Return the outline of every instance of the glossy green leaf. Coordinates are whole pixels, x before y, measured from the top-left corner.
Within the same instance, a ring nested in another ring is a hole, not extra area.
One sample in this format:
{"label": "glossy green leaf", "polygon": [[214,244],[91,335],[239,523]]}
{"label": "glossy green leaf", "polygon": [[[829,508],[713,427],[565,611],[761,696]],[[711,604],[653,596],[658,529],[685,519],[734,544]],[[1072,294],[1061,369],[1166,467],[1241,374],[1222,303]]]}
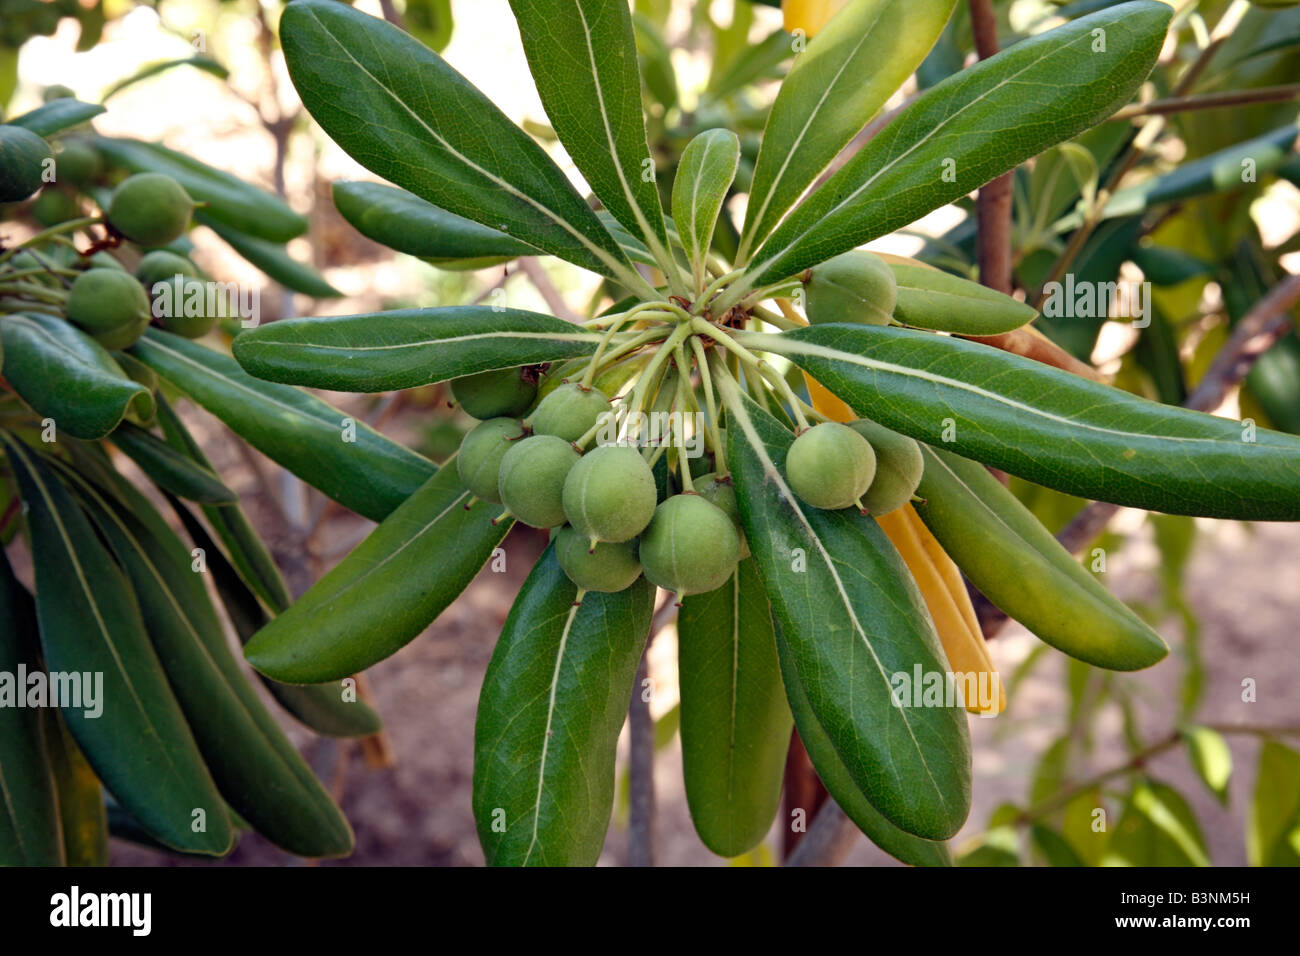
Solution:
{"label": "glossy green leaf", "polygon": [[888,262],[897,284],[897,300],[893,314],[896,321],[912,327],[942,331],[963,335],[983,336],[1004,333],[1023,326],[1034,319],[1036,312],[1031,306],[980,284],[925,266]]}
{"label": "glossy green leaf", "polygon": [[683,772],[688,803],[696,831],[710,851],[727,858],[738,856],[756,846],[768,833],[778,809],[792,722],[782,685],[770,606],[752,559],[743,561],[728,583],[714,591],[685,598],[677,620]]}
{"label": "glossy green leaf", "polygon": [[[237,503],[222,506],[203,506],[203,513],[226,548],[238,576],[265,606],[275,612],[282,611],[293,600],[278,568],[264,543]],[[165,439],[171,447],[191,460],[200,468],[216,473],[213,466],[165,397],[159,395],[157,399],[157,418]]]}
{"label": "glossy green leaf", "polygon": [[793,435],[749,399],[742,399],[731,379],[719,381],[728,413],[728,463],[734,468],[743,525],[779,625],[778,646],[786,679],[799,682],[819,723],[856,785],[881,814],[903,830],[931,839],[947,839],[962,826],[970,807],[970,750],[965,716],[956,703],[914,707],[911,693],[894,694],[896,686],[949,670],[919,592],[902,561],[874,521],[850,512],[821,511],[804,506],[787,487],[782,467]]}
{"label": "glossy green leaf", "polygon": [[706,269],[706,263],[717,219],[735,176],[740,156],[740,139],[728,129],[712,129],[701,133],[692,139],[683,150],[673,184],[672,211],[688,261],[692,268],[697,289],[702,286]]}
{"label": "glossy green leaf", "polygon": [[6,437],[5,443],[27,507],[36,573],[37,611],[44,657],[49,671],[102,674],[102,713],[92,718],[87,708],[63,707],[63,715],[74,738],[104,784],[156,838],[175,849],[218,856],[229,851],[234,838],[225,808],[147,636],[130,584],[70,494],[29,449]]}
{"label": "glossy green leaf", "polygon": [[636,47],[629,5],[605,0],[510,0],[531,72],[544,107],[561,142],[604,206],[631,232],[645,241],[658,261],[669,262],[666,230],[646,134]]}
{"label": "glossy green leaf", "polygon": [[[382,731],[382,722],[378,714],[358,696],[354,682],[333,681],[319,684],[292,685],[274,681],[259,674],[259,678],[279,704],[305,726],[318,733],[336,737],[360,737]],[[170,500],[195,546],[202,549],[217,592],[241,644],[245,644],[273,618],[216,543],[188,509],[176,499]],[[283,611],[289,604],[287,593],[284,602],[271,607],[277,612]],[[229,511],[229,507],[214,510]]]}
{"label": "glossy green leaf", "polygon": [[1154,780],[1141,779],[1136,784],[1123,813],[1108,844],[1102,865],[1151,867],[1160,866],[1211,866],[1202,833],[1190,805],[1175,789]]}
{"label": "glossy green leaf", "polygon": [[19,116],[5,121],[7,125],[22,127],[43,137],[47,138],[61,131],[84,123],[96,116],[105,112],[105,108],[101,105],[85,103],[72,98],[58,98]]}
{"label": "glossy green leaf", "polygon": [[148,389],[127,377],[102,346],[63,319],[35,312],[6,315],[0,323],[0,338],[6,358],[4,373],[10,385],[39,415],[53,419],[57,430],[77,438],[98,439],[110,433],[130,410],[145,420],[153,415],[153,400]]}
{"label": "glossy green leaf", "polygon": [[211,167],[192,157],[155,143],[123,138],[96,137],[92,142],[112,163],[133,172],[158,172],[170,176],[178,181],[194,201],[204,203],[205,215],[250,235],[275,242],[285,242],[307,231],[307,220],[289,207],[282,199],[231,174]]}
{"label": "glossy green leaf", "polygon": [[27,707],[28,675],[43,671],[38,652],[38,639],[34,601],[14,575],[5,554],[0,550],[0,866],[60,866],[66,863],[55,782],[47,754],[41,707]]}
{"label": "glossy green leaf", "polygon": [[1255,866],[1300,866],[1300,753],[1275,740],[1266,739],[1261,747],[1255,787],[1247,822],[1246,842],[1249,861]]}
{"label": "glossy green leaf", "polygon": [[[754,256],[751,281],[757,285],[777,281],[917,220],[930,211],[959,198],[1052,145],[1067,140],[1107,117],[1130,98],[1151,68],[1161,48],[1172,11],[1167,5],[1149,0],[1133,0],[1087,16],[1022,41],[932,87],[880,132],[778,227]],[[1007,134],[1008,117],[1015,117],[1016,136]],[[1105,52],[1094,49],[1104,38]]]}
{"label": "glossy green leaf", "polygon": [[740,334],[739,342],[784,354],[861,414],[912,437],[1067,493],[1155,511],[1250,520],[1300,520],[1300,438],[1262,429],[1250,436],[1237,422],[1159,404],[1027,359],[965,340],[902,329],[859,325],[822,325],[774,336]]}
{"label": "glossy green leaf", "polygon": [[332,187],[333,200],[340,214],[364,236],[398,252],[433,260],[503,258],[537,254],[539,249],[499,231],[446,211],[402,189],[378,183],[358,181],[335,181]]}
{"label": "glossy green leaf", "polygon": [[195,212],[195,220],[210,228],[240,255],[272,279],[290,290],[318,298],[331,298],[343,296],[316,269],[290,256],[283,244],[245,233],[222,223],[202,210]]}
{"label": "glossy green leaf", "polygon": [[107,866],[109,862],[109,833],[104,792],[100,782],[76,744],[57,710],[48,708],[43,716],[47,753],[59,803],[59,814],[67,866]]}
{"label": "glossy green leaf", "polygon": [[710,77],[707,92],[711,100],[721,100],[735,95],[746,87],[769,77],[778,72],[780,66],[794,54],[794,37],[783,30],[778,29],[767,35],[762,41],[738,52],[721,71],[715,70]]}
{"label": "glossy green leaf", "polygon": [[640,72],[646,89],[658,102],[665,112],[670,109],[678,102],[678,86],[676,74],[672,61],[672,51],[658,26],[648,17],[638,12],[633,12],[633,22]]}
{"label": "glossy green leaf", "polygon": [[382,520],[436,472],[433,463],[316,398],[291,387],[260,381],[246,374],[233,359],[184,338],[151,328],[131,352],[184,394],[216,416],[250,444],[344,506],[372,520]]}
{"label": "glossy green leaf", "polygon": [[390,24],[330,0],[299,0],[285,9],[279,29],[289,73],[310,114],[339,145],[366,168],[439,207],[521,239],[548,252],[641,289],[645,287],[595,215],[548,155],[481,93],[435,53]]}
{"label": "glossy green leaf", "polygon": [[915,866],[952,866],[954,861],[946,842],[924,839],[896,827],[878,811],[861,791],[818,720],[802,684],[791,669],[793,659],[787,654],[781,661],[786,696],[802,743],[819,777],[834,800],[859,829],[878,847],[903,862]]}
{"label": "glossy green leaf", "polygon": [[1228,800],[1227,790],[1232,772],[1232,754],[1223,735],[1210,728],[1202,726],[1192,726],[1182,732],[1188,755],[1194,769],[1199,777],[1222,804],[1226,805]]}
{"label": "glossy green leaf", "polygon": [[454,306],[430,309],[410,309],[340,317],[287,319],[246,331],[234,339],[233,354],[244,370],[261,379],[340,391],[373,392],[415,387],[481,371],[556,361],[593,354],[604,335],[544,314],[490,306]]}
{"label": "glossy green leaf", "polygon": [[797,56],[770,110],[756,164],[744,228],[746,249],[763,240],[810,185],[922,62],[944,29],[956,0],[850,0]]}
{"label": "glossy green leaf", "polygon": [[229,648],[200,573],[195,572],[189,550],[141,494],[131,493],[128,510],[114,505],[87,485],[81,489],[87,508],[126,573],[139,600],[147,632],[217,786],[230,805],[262,835],[285,850],[304,857],[333,857],[348,854],[354,846],[351,831],[344,817],[265,708],[244,675]]}
{"label": "glossy green leaf", "polygon": [[124,422],[111,436],[113,443],[159,486],[183,498],[206,504],[221,504],[235,502],[238,498],[211,470],[197,464],[148,431]]}
{"label": "glossy green leaf", "polygon": [[473,812],[488,865],[595,865],[603,845],[613,804],[617,739],[626,717],[637,668],[649,629],[656,590],[643,578],[617,594],[586,593],[576,605],[577,590],[559,566],[552,547],[547,549],[525,582],[509,614],[485,675],[475,727]]}
{"label": "glossy green leaf", "polygon": [[995,604],[1045,642],[1078,659],[1109,669],[1130,670],[1153,665],[1169,652],[1165,644],[1154,631],[1069,554],[1035,516],[983,466],[942,449],[922,446],[925,468],[915,509],[932,533],[975,586]]}
{"label": "glossy green leaf", "polygon": [[286,683],[315,683],[339,679],[367,668],[389,656],[413,639],[459,595],[496,549],[513,522],[493,523],[501,508],[475,499],[460,483],[453,463],[441,470],[388,517],[344,559],[246,645],[245,656],[263,674]]}

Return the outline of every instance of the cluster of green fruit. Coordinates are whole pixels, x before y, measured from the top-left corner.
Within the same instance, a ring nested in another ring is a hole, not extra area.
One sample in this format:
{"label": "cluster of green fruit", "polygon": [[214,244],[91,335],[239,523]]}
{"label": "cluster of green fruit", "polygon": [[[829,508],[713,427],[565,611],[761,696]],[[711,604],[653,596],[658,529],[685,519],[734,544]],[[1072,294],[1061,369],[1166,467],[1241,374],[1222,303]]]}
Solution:
{"label": "cluster of green fruit", "polygon": [[616,592],[628,588],[641,576],[681,597],[716,589],[731,576],[744,548],[735,493],[728,477],[705,473],[694,480],[690,491],[661,495],[648,458],[634,444],[604,444],[585,449],[612,412],[610,397],[596,387],[567,380],[546,394],[527,418],[518,418],[532,406],[538,390],[535,369],[506,369],[455,379],[451,388],[462,409],[482,420],[464,438],[457,459],[458,475],[477,498],[504,505],[509,515],[534,528],[552,529],[557,557],[566,574],[583,591]]}
{"label": "cluster of green fruit", "polygon": [[[73,133],[52,143],[21,126],[0,125],[0,202],[22,203],[39,190],[39,196],[24,209],[44,229],[14,250],[0,253],[0,302],[6,311],[58,311],[108,350],[129,348],[155,317],[169,330],[191,338],[207,334],[220,316],[208,308],[202,274],[182,249],[173,247],[189,227],[195,204],[177,180],[159,173],[137,173],[120,180],[112,189],[103,184],[106,165],[90,141]],[[102,222],[112,237],[103,247],[128,241],[143,251],[132,274],[103,248],[83,255],[68,238],[68,234]],[[83,216],[82,197],[94,200],[103,209],[103,217]],[[186,302],[203,302],[204,308],[183,308]]]}

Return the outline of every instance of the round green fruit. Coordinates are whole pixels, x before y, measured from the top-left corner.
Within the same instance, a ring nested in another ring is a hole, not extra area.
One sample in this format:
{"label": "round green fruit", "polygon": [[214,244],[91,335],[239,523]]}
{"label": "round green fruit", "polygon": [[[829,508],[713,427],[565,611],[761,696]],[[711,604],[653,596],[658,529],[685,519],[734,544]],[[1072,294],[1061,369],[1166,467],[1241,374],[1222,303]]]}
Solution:
{"label": "round green fruit", "polygon": [[628,445],[596,446],[580,458],[567,475],[561,501],[569,522],[589,542],[622,542],[634,538],[646,528],[655,512],[657,496],[653,472],[636,448]]}
{"label": "round green fruit", "polygon": [[87,269],[100,268],[110,269],[123,272],[127,271],[120,261],[116,257],[105,251],[101,251],[93,254],[89,259],[80,261],[80,266]]}
{"label": "round green fruit", "polygon": [[43,186],[44,161],[51,158],[52,152],[45,140],[36,134],[22,127],[0,124],[0,202],[13,202],[26,199]]}
{"label": "round green fruit", "polygon": [[76,278],[70,290],[66,308],[68,319],[88,333],[107,349],[122,349],[134,343],[148,325],[150,313],[148,299],[139,283],[131,276],[123,271],[109,268],[92,268]]}
{"label": "round green fruit", "polygon": [[836,322],[889,325],[897,300],[897,284],[893,272],[880,257],[862,250],[853,250],[812,268],[805,285],[807,317],[812,324]]}
{"label": "round green fruit", "polygon": [[462,483],[478,498],[495,503],[500,503],[498,483],[501,461],[514,443],[525,435],[519,420],[504,417],[487,419],[481,422],[468,432],[462,441],[457,457],[457,472]]}
{"label": "round green fruit", "polygon": [[574,442],[585,435],[596,425],[602,416],[610,411],[610,398],[600,390],[571,382],[563,384],[546,396],[538,405],[532,417],[532,427],[536,433],[558,437],[568,442]]}
{"label": "round green fruit", "polygon": [[565,480],[572,467],[580,460],[580,456],[571,443],[553,435],[534,435],[515,443],[506,453],[500,463],[498,482],[499,500],[512,515],[523,523],[536,528],[551,528],[563,524],[566,518],[562,500]]}
{"label": "round green fruit", "polygon": [[559,530],[553,539],[559,564],[571,581],[582,590],[609,593],[621,591],[632,585],[641,575],[642,569],[637,556],[638,542],[634,539],[619,543],[600,542],[593,547],[570,525]]}
{"label": "round green fruit", "polygon": [[863,507],[861,500],[873,480],[876,468],[875,453],[867,439],[846,425],[834,422],[826,422],[817,425],[799,435],[791,445],[786,458],[785,469],[790,488],[805,503],[818,509],[839,510],[854,505]]}
{"label": "round green fruit", "polygon": [[734,572],[739,559],[739,537],[731,518],[720,508],[699,495],[687,493],[670,497],[656,508],[653,520],[640,539],[640,561],[646,577],[654,585],[676,593],[679,602],[686,595],[708,592],[722,586]]}
{"label": "round green fruit", "polygon": [[61,84],[55,84],[44,88],[42,95],[43,103],[48,103],[58,99],[75,99],[76,95],[74,91],[68,86]]}
{"label": "round green fruit", "polygon": [[218,296],[209,302],[209,285],[199,278],[182,274],[170,277],[144,286],[152,299],[152,312],[167,330],[187,338],[196,339],[209,333],[227,310],[225,301]]}
{"label": "round green fruit", "polygon": [[178,276],[193,278],[199,278],[198,269],[190,259],[167,250],[154,250],[143,256],[135,268],[135,276],[150,293],[156,283],[168,281]]}
{"label": "round green fruit", "polygon": [[55,169],[57,182],[67,185],[79,186],[87,184],[97,178],[102,171],[102,159],[97,149],[80,139],[67,139],[60,142],[60,148],[55,157],[56,163]]}
{"label": "round green fruit", "polygon": [[67,191],[50,187],[46,187],[31,206],[30,213],[42,226],[50,227],[76,218],[81,214],[76,199]]}
{"label": "round green fruit", "polygon": [[531,376],[525,375],[525,368],[510,368],[483,372],[451,380],[451,390],[454,398],[466,413],[481,420],[504,416],[515,417],[520,415],[530,407],[536,394],[537,386]]}
{"label": "round green fruit", "polygon": [[739,511],[737,495],[730,476],[720,480],[716,474],[710,473],[695,479],[695,491],[703,498],[721,509],[732,521],[739,539],[739,559],[743,560],[749,557],[751,552],[744,534]]}
{"label": "round green fruit", "polygon": [[869,441],[876,456],[875,474],[863,498],[863,504],[871,515],[887,514],[901,507],[911,499],[923,476],[924,462],[920,446],[916,441],[869,420],[861,419],[848,423],[849,427]]}
{"label": "round green fruit", "polygon": [[187,193],[175,179],[159,173],[140,173],[128,177],[113,191],[107,211],[108,222],[123,236],[143,246],[161,246],[171,242],[181,236],[188,228],[194,204]]}

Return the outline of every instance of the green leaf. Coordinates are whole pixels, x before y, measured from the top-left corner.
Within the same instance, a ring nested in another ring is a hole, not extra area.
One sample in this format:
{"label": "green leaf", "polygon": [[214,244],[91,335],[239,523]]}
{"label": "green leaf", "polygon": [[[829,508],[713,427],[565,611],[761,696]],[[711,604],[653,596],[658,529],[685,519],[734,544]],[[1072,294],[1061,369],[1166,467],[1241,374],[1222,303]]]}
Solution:
{"label": "green leaf", "polygon": [[1086,865],[1062,835],[1052,828],[1039,824],[1034,824],[1031,828],[1031,838],[1034,846],[1043,856],[1050,867],[1082,867]]}
{"label": "green leaf", "polygon": [[202,210],[195,212],[195,221],[209,227],[241,256],[274,280],[290,290],[318,298],[331,298],[343,296],[322,275],[309,265],[291,257],[283,244],[244,233],[222,223]]}
{"label": "green leaf", "polygon": [[23,127],[40,136],[47,138],[58,132],[81,124],[106,111],[102,105],[85,103],[71,98],[60,98],[44,104],[20,116],[6,121],[7,125]]}
{"label": "green leaf", "polygon": [[460,594],[502,541],[512,522],[493,523],[500,507],[476,500],[460,483],[454,464],[449,463],[389,516],[370,535],[288,609],[259,632],[246,646],[245,656],[262,674],[287,683],[315,683],[339,679],[367,668],[389,656],[413,639]]}
{"label": "green leaf", "polygon": [[[214,784],[149,641],[130,584],[74,500],[30,450],[1,433],[27,506],[36,576],[36,596],[41,642],[49,671],[102,674],[102,713],[92,718],[86,708],[61,708],[70,731],[107,788],[158,840],[178,850],[220,856],[232,847],[233,835],[223,801]],[[205,829],[199,827],[195,812],[202,811]]]}
{"label": "green leaf", "polygon": [[1078,659],[1109,669],[1132,670],[1152,665],[1168,654],[1168,648],[1155,632],[1086,570],[1012,493],[981,465],[941,449],[922,446],[926,468],[916,494],[924,500],[915,504],[916,511],[946,551],[976,587],[1003,611],[1023,624],[1041,640]]}
{"label": "green leaf", "polygon": [[41,708],[26,706],[29,685],[27,675],[44,671],[39,659],[35,608],[33,600],[14,575],[7,558],[0,549],[0,866],[62,866],[66,863],[55,784],[47,753]]}
{"label": "green leaf", "polygon": [[286,319],[244,332],[235,338],[232,353],[246,371],[261,379],[339,391],[374,392],[415,387],[481,371],[549,362],[594,354],[604,334],[586,330],[567,321],[538,313],[491,306],[457,306],[431,309],[410,309],[339,317]]}
{"label": "green leaf", "polygon": [[[1130,99],[1157,59],[1172,12],[1167,5],[1149,0],[1134,0],[1076,20],[1023,41],[952,76],[927,91],[877,135],[780,225],[754,256],[749,282],[758,285],[774,282],[911,223],[932,210],[956,200],[1050,146],[1070,138],[1101,121]],[[1099,36],[1104,37],[1105,52],[1093,52]],[[1009,117],[1014,117],[1015,136],[1007,135]],[[743,283],[733,287],[733,295],[743,294]]]}
{"label": "green leaf", "polygon": [[1204,726],[1192,726],[1182,732],[1189,758],[1196,773],[1220,802],[1226,806],[1228,801],[1227,789],[1232,771],[1232,755],[1225,739],[1220,733]]}
{"label": "green leaf", "polygon": [[965,716],[955,701],[915,707],[909,692],[895,696],[896,685],[949,670],[921,597],[902,561],[875,522],[848,511],[836,512],[806,508],[790,491],[783,476],[784,456],[794,436],[749,399],[741,399],[733,381],[724,377],[719,381],[728,413],[728,462],[735,470],[742,521],[778,625],[778,646],[787,683],[799,682],[819,723],[857,786],[879,812],[904,831],[931,839],[947,839],[960,828],[970,808],[970,751]]}
{"label": "green leaf", "polygon": [[143,496],[131,494],[128,511],[107,501],[87,484],[82,492],[91,516],[112,548],[137,594],[148,634],[217,787],[234,810],[266,838],[287,851],[303,857],[338,857],[353,849],[352,832],[345,818],[267,711],[231,653],[202,578],[192,567],[190,552]]}
{"label": "green leaf", "polygon": [[1211,866],[1210,860],[1199,825],[1191,808],[1183,797],[1170,787],[1149,778],[1137,782],[1122,816],[1109,842],[1102,864],[1112,866]]}
{"label": "green leaf", "polygon": [[1250,807],[1246,837],[1248,857],[1252,866],[1300,866],[1300,753],[1272,739],[1266,739],[1261,748],[1253,800]]}
{"label": "green leaf", "polygon": [[407,0],[403,17],[406,27],[409,32],[432,50],[441,52],[451,40],[454,24],[450,0]]}
{"label": "green leaf", "polygon": [[113,443],[137,464],[148,477],[161,487],[183,498],[206,504],[232,503],[238,498],[211,469],[200,466],[151,433],[128,423],[124,423],[110,436]]}
{"label": "green leaf", "polygon": [[67,866],[107,866],[109,861],[109,833],[104,792],[99,780],[72,738],[62,718],[56,709],[47,709],[43,716],[46,748],[59,803],[59,813]]}
{"label": "green leaf", "polygon": [[672,199],[673,214],[687,258],[692,268],[696,287],[702,288],[706,270],[706,263],[717,219],[736,174],[740,155],[740,139],[729,130],[713,129],[700,133],[688,143],[681,156],[673,184]]}
{"label": "green leaf", "polygon": [[770,606],[752,559],[743,561],[729,582],[713,592],[689,596],[677,617],[683,770],[688,805],[697,832],[711,851],[729,859],[750,850],[767,835],[778,810],[792,721],[782,685]]}
{"label": "green leaf", "polygon": [[[364,701],[357,696],[356,687],[341,681],[304,685],[291,685],[274,681],[259,674],[259,678],[279,704],[305,726],[318,733],[336,737],[362,737],[382,731],[382,722],[378,714]],[[272,619],[235,568],[189,510],[173,498],[171,503],[194,544],[205,552],[207,565],[216,588],[241,644],[245,644]],[[275,611],[283,611],[289,602],[287,594],[284,603],[272,606]],[[230,511],[230,507],[212,510]]]}
{"label": "green leaf", "polygon": [[633,12],[633,23],[640,70],[646,90],[656,99],[665,112],[670,109],[678,102],[678,83],[671,57],[672,51],[659,28],[650,18],[638,12]]}
{"label": "green leaf", "polygon": [[[283,611],[291,602],[292,598],[269,551],[237,503],[222,506],[203,506],[203,513],[229,552],[232,565],[237,569],[237,575],[265,606],[275,612]],[[213,466],[165,397],[159,395],[157,399],[157,418],[165,439],[172,448],[185,455],[199,467],[215,473]]]}
{"label": "green leaf", "polygon": [[248,184],[232,174],[216,169],[189,156],[155,143],[123,138],[95,137],[92,142],[112,163],[133,172],[159,172],[175,178],[195,202],[204,203],[205,215],[248,234],[275,242],[285,242],[307,231],[307,220],[293,210],[280,198],[264,190]]}
{"label": "green leaf", "polygon": [[955,0],[852,0],[807,44],[784,80],[769,113],[755,167],[746,217],[744,250],[766,238],[784,214],[922,62],[939,37],[955,6]]}
{"label": "green leaf", "polygon": [[563,146],[605,207],[631,232],[645,241],[658,262],[671,269],[666,230],[645,130],[637,52],[629,4],[604,0],[510,0],[531,72],[544,107]]}
{"label": "green leaf", "polygon": [[610,594],[587,592],[576,605],[577,590],[559,566],[552,547],[547,549],[525,582],[509,614],[485,675],[475,727],[473,812],[488,865],[595,865],[603,845],[613,805],[617,740],[626,717],[637,668],[650,626],[655,590],[643,577],[622,593]]}
{"label": "green leaf", "polygon": [[430,260],[511,258],[536,254],[540,251],[523,241],[440,208],[402,189],[377,183],[357,181],[335,181],[332,187],[333,200],[341,215],[363,235],[396,251]]}
{"label": "green leaf", "polygon": [[794,37],[783,30],[778,29],[769,34],[761,41],[740,51],[726,63],[721,71],[715,70],[710,76],[707,92],[709,99],[715,101],[730,97],[752,84],[769,77],[794,53]]}
{"label": "green leaf", "polygon": [[363,166],[439,207],[514,236],[548,252],[643,291],[646,287],[589,207],[546,153],[463,77],[437,55],[394,26],[331,0],[299,0],[285,9],[279,28],[288,70],[304,104],[328,135]]}
{"label": "green leaf", "polygon": [[101,97],[101,102],[105,101],[119,92],[139,82],[180,66],[190,66],[224,80],[229,78],[229,71],[220,63],[210,57],[199,55],[156,62],[144,66],[131,75],[113,84]]}
{"label": "green leaf", "polygon": [[898,322],[912,327],[942,331],[963,335],[985,336],[1008,332],[1021,327],[1034,319],[1036,312],[1031,306],[987,287],[926,266],[889,262],[889,267],[896,279],[898,296],[893,315]]}
{"label": "green leaf", "polygon": [[864,416],[910,436],[1066,493],[1157,511],[1248,520],[1300,520],[1300,438],[1260,429],[1249,442],[1239,423],[1157,403],[997,349],[960,339],[902,329],[859,325],[822,325],[776,335],[737,334],[739,342],[785,355]]}
{"label": "green leaf", "polygon": [[154,406],[149,390],[127,377],[104,348],[67,321],[40,313],[30,312],[7,315],[0,322],[0,342],[6,357],[4,373],[10,385],[39,415],[53,419],[58,430],[74,437],[90,440],[106,437],[131,410],[142,419],[152,418]]}
{"label": "green leaf", "polygon": [[[1104,218],[1115,218],[1137,214],[1156,205],[1207,194],[1243,188],[1276,169],[1287,159],[1300,131],[1296,124],[1288,124],[1256,138],[1231,146],[1207,156],[1185,163],[1169,173],[1117,191],[1105,206]],[[1072,228],[1081,217],[1073,217],[1058,224],[1062,228]],[[1247,162],[1252,176],[1251,180],[1244,177]]]}
{"label": "green leaf", "polygon": [[[393,442],[322,401],[291,387],[263,382],[248,376],[233,359],[186,339],[153,328],[133,347],[132,354],[155,370],[164,379],[221,420],[247,442],[341,504],[372,520],[382,520],[427,480],[437,468],[425,458]],[[355,428],[355,441],[349,441],[348,423]]]}
{"label": "green leaf", "polygon": [[794,673],[790,656],[786,655],[780,660],[784,681],[785,692],[802,743],[819,777],[834,800],[861,831],[878,847],[903,862],[915,866],[952,867],[954,860],[946,842],[924,839],[896,827],[878,811],[861,791],[819,722],[801,682]]}

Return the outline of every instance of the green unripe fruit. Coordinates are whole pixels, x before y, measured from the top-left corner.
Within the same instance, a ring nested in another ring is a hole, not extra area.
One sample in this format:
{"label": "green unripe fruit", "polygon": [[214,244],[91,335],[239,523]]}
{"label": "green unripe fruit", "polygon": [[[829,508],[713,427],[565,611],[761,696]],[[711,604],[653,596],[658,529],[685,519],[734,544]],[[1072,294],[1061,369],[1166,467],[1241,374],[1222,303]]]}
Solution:
{"label": "green unripe fruit", "polygon": [[207,334],[228,310],[226,301],[218,296],[211,303],[208,296],[209,286],[201,279],[185,275],[173,276],[145,287],[152,299],[152,312],[167,330],[187,338],[195,339]]}
{"label": "green unripe fruit", "polygon": [[581,457],[571,443],[552,435],[535,435],[517,442],[509,449],[501,460],[498,481],[499,499],[508,511],[523,523],[536,528],[551,528],[563,524],[566,519],[562,501],[565,478]]}
{"label": "green unripe fruit", "polygon": [[71,139],[61,141],[61,148],[56,155],[56,181],[61,184],[77,186],[84,185],[98,177],[102,170],[102,159],[97,149],[82,140]]}
{"label": "green unripe fruit", "polygon": [[96,253],[83,263],[85,268],[104,268],[122,272],[127,271],[120,261],[109,253],[105,251],[101,251]]}
{"label": "green unripe fruit", "polygon": [[739,538],[731,518],[721,509],[697,494],[682,494],[671,497],[659,505],[649,526],[641,537],[640,560],[646,578],[652,583],[676,594],[679,602],[685,595],[708,592],[722,586],[734,572],[739,559]]}
{"label": "green unripe fruit", "polygon": [[716,474],[710,473],[699,478],[695,483],[695,491],[703,498],[721,509],[732,521],[737,533],[739,542],[739,559],[743,560],[749,557],[751,552],[743,531],[736,492],[730,477],[720,482]]}
{"label": "green unripe fruit", "polygon": [[789,486],[800,499],[812,507],[827,510],[838,510],[854,505],[862,507],[861,500],[873,480],[876,468],[875,453],[867,439],[846,425],[834,422],[826,422],[817,425],[797,437],[787,453],[785,468]]}
{"label": "green unripe fruit", "polygon": [[149,323],[149,303],[143,289],[133,277],[123,271],[105,268],[93,268],[77,277],[70,290],[66,308],[68,319],[84,330],[109,350],[122,349],[135,343]]}
{"label": "green unripe fruit", "polygon": [[586,388],[576,383],[565,383],[547,395],[538,405],[532,417],[532,427],[536,433],[558,437],[567,442],[575,442],[593,428],[604,414],[610,412],[610,399],[606,394],[595,388]]}
{"label": "green unripe fruit", "polygon": [[472,494],[485,501],[500,503],[498,481],[502,459],[516,441],[524,436],[524,432],[519,421],[511,418],[493,418],[481,422],[468,432],[462,441],[457,457],[457,472],[461,481]]}
{"label": "green unripe fruit", "polygon": [[60,84],[55,84],[45,88],[42,94],[42,99],[44,103],[48,103],[58,99],[75,98],[76,94],[70,87]]}
{"label": "green unripe fruit", "polygon": [[861,419],[848,423],[849,427],[866,438],[871,445],[876,457],[875,475],[863,498],[863,504],[871,515],[887,514],[901,507],[911,499],[923,476],[924,462],[920,446],[916,441],[869,420]]}
{"label": "green unripe fruit", "polygon": [[536,382],[525,375],[523,368],[510,368],[483,372],[451,380],[451,391],[456,401],[468,415],[481,420],[502,416],[517,417],[529,408],[535,396],[537,388]]}
{"label": "green unripe fruit", "polygon": [[154,250],[143,256],[135,269],[135,276],[142,283],[146,290],[151,292],[156,283],[170,280],[178,275],[193,278],[199,278],[198,268],[188,258],[166,250]]}
{"label": "green unripe fruit", "polygon": [[563,490],[562,503],[569,522],[587,541],[622,542],[634,538],[646,528],[655,512],[657,497],[653,471],[635,447],[624,445],[605,445],[594,448],[581,457],[568,474]]}
{"label": "green unripe fruit", "polygon": [[556,533],[553,539],[559,564],[573,583],[583,590],[610,593],[621,591],[632,585],[641,575],[642,569],[637,556],[638,542],[634,539],[624,542],[613,543],[605,542],[597,543],[594,549],[573,527],[565,526]]}
{"label": "green unripe fruit", "polygon": [[74,196],[63,190],[47,187],[41,193],[32,205],[30,211],[32,216],[42,225],[48,227],[77,218],[81,213]]}
{"label": "green unripe fruit", "polygon": [[44,139],[26,128],[0,124],[0,202],[12,202],[26,199],[43,185],[44,162],[52,156],[51,149]]}
{"label": "green unripe fruit", "polygon": [[889,324],[897,299],[897,284],[893,272],[880,257],[862,250],[853,250],[812,268],[806,283],[806,309],[809,322],[813,324],[839,322],[884,325]]}
{"label": "green unripe fruit", "polygon": [[184,233],[189,225],[194,203],[177,181],[170,177],[159,173],[140,173],[128,177],[113,191],[107,211],[108,222],[123,236],[143,246],[161,246],[173,241]]}

